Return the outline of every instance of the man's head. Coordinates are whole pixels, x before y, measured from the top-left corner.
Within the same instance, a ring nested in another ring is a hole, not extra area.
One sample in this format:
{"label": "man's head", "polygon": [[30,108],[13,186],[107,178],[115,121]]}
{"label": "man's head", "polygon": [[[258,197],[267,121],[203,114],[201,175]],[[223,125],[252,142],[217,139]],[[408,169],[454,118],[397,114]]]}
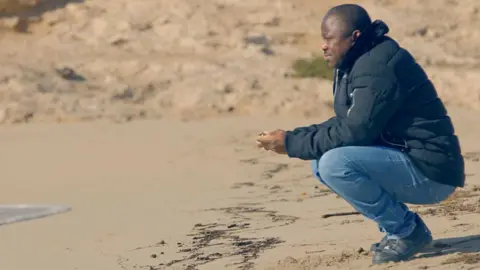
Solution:
{"label": "man's head", "polygon": [[342,4],[344,5],[335,6],[327,12],[323,19],[321,28],[322,32],[322,36],[325,42],[322,48],[324,53],[324,57],[330,67],[337,68],[340,64],[348,51],[353,45],[364,29],[372,23],[370,17],[365,9],[358,5],[352,4]]}

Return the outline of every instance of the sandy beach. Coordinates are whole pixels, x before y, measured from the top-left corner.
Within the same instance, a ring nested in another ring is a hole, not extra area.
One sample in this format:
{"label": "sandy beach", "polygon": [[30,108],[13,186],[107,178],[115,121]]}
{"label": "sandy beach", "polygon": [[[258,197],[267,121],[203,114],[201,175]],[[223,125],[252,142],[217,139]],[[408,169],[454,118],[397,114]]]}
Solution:
{"label": "sandy beach", "polygon": [[[392,29],[391,34],[413,53],[432,78],[453,119],[467,163],[467,186],[457,191],[448,201],[433,207],[411,207],[422,215],[434,234],[435,244],[412,261],[372,267],[368,247],[382,237],[375,224],[358,215],[334,215],[354,211],[347,203],[330,192],[313,177],[308,163],[256,149],[254,139],[257,132],[279,128],[287,129],[321,122],[331,115],[331,81],[311,78],[295,79],[289,76],[291,61],[309,56],[320,49],[320,17],[334,4],[347,1],[280,0],[206,1],[128,1],[124,0],[58,1],[32,1],[2,0],[0,4],[0,40],[2,65],[0,69],[0,156],[2,187],[0,194],[1,204],[34,204],[69,205],[72,211],[44,218],[0,226],[0,270],[70,270],[257,269],[274,270],[355,269],[480,269],[480,153],[478,116],[480,107],[479,69],[480,65],[478,20],[480,4],[470,0],[460,5],[455,1],[351,1],[364,4],[375,18],[384,19]],[[70,69],[79,76],[64,75]],[[267,44],[258,44],[263,35]],[[257,44],[248,43],[254,36]]]}
{"label": "sandy beach", "polygon": [[[0,266],[5,269],[235,269],[369,269],[370,257],[362,251],[381,236],[374,225],[360,216],[350,216],[323,218],[325,214],[354,211],[349,205],[329,192],[312,177],[307,162],[293,160],[257,150],[251,140],[257,131],[280,126],[286,128],[307,122],[299,119],[277,118],[228,117],[187,123],[177,121],[149,120],[117,125],[109,123],[35,124],[5,128],[0,136],[3,150],[0,161],[6,165],[0,174],[5,187],[0,194],[4,203],[65,204],[72,206],[71,212],[38,220],[12,224],[2,228],[1,252],[4,256]],[[478,266],[478,249],[480,245],[480,233],[477,201],[480,194],[475,186],[480,184],[478,162],[480,150],[476,141],[479,131],[472,116],[467,111],[453,110],[452,114],[467,154],[468,185],[451,202],[431,208],[419,208],[435,235],[437,247],[427,253],[432,256],[397,265],[389,265],[388,269],[404,269],[411,266],[438,269],[460,269],[459,265],[470,267],[470,261]],[[471,241],[456,243],[472,237]]]}

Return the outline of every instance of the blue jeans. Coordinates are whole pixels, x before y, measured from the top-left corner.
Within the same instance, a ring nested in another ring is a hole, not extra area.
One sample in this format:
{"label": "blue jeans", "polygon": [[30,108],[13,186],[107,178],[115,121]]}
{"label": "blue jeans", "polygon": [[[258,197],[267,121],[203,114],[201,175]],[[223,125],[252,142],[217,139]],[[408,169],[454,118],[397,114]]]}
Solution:
{"label": "blue jeans", "polygon": [[441,184],[433,181],[424,176],[412,163],[408,156],[402,152],[391,148],[371,146],[347,146],[333,149],[325,153],[320,159],[311,161],[314,175],[326,186],[348,202],[354,208],[366,217],[376,222],[382,232],[386,232],[388,238],[403,238],[409,235],[414,229],[416,225],[414,213],[409,210],[405,203],[425,205],[438,203],[444,200],[455,191],[455,187]]}

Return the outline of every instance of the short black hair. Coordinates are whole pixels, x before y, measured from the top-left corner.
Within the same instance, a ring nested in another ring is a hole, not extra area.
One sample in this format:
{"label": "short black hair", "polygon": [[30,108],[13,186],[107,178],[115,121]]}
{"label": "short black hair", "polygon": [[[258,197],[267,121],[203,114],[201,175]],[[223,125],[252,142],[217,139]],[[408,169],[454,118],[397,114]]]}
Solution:
{"label": "short black hair", "polygon": [[366,29],[372,22],[370,17],[367,11],[362,7],[358,5],[354,4],[343,4],[334,7],[329,10],[325,15],[325,19],[334,16],[338,19],[343,23],[344,31],[344,35],[349,35],[356,30],[362,31]]}

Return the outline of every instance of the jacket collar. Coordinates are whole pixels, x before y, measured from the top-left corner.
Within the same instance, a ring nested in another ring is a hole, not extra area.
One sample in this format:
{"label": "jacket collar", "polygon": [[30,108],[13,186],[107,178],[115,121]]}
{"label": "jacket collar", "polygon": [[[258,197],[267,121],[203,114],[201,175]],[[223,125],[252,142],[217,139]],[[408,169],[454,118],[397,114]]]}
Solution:
{"label": "jacket collar", "polygon": [[346,54],[338,69],[344,72],[348,72],[353,66],[356,60],[362,55],[368,52],[382,41],[384,40],[384,36],[389,32],[389,27],[383,21],[379,20],[375,20],[363,31],[354,44]]}

